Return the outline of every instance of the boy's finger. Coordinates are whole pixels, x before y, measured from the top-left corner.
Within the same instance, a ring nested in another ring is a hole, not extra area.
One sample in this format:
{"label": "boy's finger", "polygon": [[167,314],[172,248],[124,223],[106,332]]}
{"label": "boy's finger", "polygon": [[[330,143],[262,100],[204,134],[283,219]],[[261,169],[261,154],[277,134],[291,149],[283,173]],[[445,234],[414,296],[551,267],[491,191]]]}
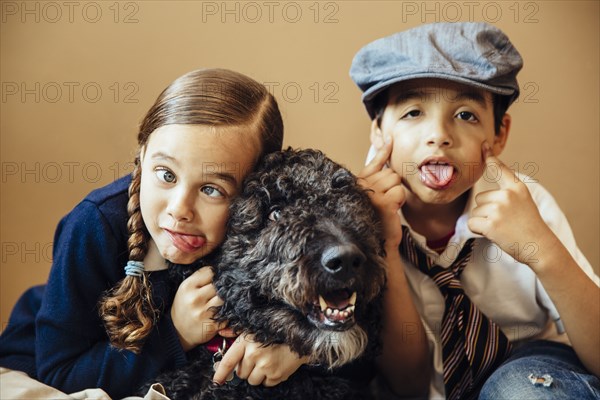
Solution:
{"label": "boy's finger", "polygon": [[390,169],[386,169],[376,173],[365,179],[370,184],[372,189],[376,191],[386,192],[390,189],[401,184],[401,177]]}
{"label": "boy's finger", "polygon": [[477,234],[483,235],[485,236],[488,228],[489,222],[487,218],[483,217],[470,217],[467,221],[467,225],[469,229],[473,232]]}
{"label": "boy's finger", "polygon": [[486,167],[486,171],[484,172],[486,179],[491,179],[499,184],[501,189],[505,189],[519,182],[519,177],[499,159],[493,155],[490,145],[485,141],[482,146],[484,160]]}
{"label": "boy's finger", "polygon": [[391,142],[383,145],[376,153],[374,157],[363,169],[359,175],[360,178],[364,178],[369,176],[376,172],[380,171],[385,165],[388,161],[390,157],[392,149],[392,145]]}
{"label": "boy's finger", "polygon": [[406,190],[404,186],[402,185],[397,185],[390,189],[386,194],[389,198],[391,198],[394,203],[398,204],[399,208],[403,206],[406,200]]}

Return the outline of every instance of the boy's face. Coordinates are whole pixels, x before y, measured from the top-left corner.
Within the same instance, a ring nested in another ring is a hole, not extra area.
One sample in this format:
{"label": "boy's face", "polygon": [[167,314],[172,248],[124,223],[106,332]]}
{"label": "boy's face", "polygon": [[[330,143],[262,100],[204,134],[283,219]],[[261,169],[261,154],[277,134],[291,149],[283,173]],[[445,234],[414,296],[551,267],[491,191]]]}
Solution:
{"label": "boy's face", "polygon": [[504,147],[510,125],[510,117],[505,115],[499,134],[495,135],[492,97],[491,93],[465,85],[438,79],[417,79],[393,85],[388,92],[388,102],[379,127],[375,119],[372,124],[371,141],[378,148],[387,140],[393,140],[393,147],[389,165],[402,177],[403,182],[410,192],[407,199],[409,203],[416,200],[430,204],[449,204],[468,191],[482,175],[484,167],[482,145],[486,140],[490,145],[495,156],[500,154]]}

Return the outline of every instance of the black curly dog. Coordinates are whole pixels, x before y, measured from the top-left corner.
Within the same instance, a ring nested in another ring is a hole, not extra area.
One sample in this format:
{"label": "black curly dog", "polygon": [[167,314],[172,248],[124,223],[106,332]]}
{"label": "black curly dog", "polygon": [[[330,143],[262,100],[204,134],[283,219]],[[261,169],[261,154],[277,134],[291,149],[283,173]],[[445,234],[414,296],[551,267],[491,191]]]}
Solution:
{"label": "black curly dog", "polygon": [[[258,341],[265,344],[285,343],[301,356],[310,355],[312,366],[303,366],[286,381],[274,387],[252,386],[238,378],[221,386],[213,385],[213,354],[201,345],[194,350],[193,360],[183,369],[162,374],[156,381],[163,384],[169,397],[173,399],[275,399],[279,400],[340,399],[364,399],[368,397],[366,387],[373,370],[360,370],[361,365],[369,366],[376,351],[381,309],[381,294],[385,281],[379,221],[367,195],[349,171],[315,150],[288,150],[270,154],[245,181],[243,191],[231,204],[227,235],[214,268],[214,284],[224,304],[216,313],[216,320],[227,321],[236,333],[252,333]],[[367,361],[362,363],[355,361],[362,356]]]}

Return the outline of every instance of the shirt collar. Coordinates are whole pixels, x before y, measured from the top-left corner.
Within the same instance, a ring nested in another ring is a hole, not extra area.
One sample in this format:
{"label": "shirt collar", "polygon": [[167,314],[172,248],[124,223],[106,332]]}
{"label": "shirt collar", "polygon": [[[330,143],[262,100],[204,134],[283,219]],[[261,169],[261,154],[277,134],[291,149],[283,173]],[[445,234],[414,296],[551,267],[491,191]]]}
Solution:
{"label": "shirt collar", "polygon": [[[457,220],[455,227],[455,233],[449,242],[449,246],[451,243],[458,244],[462,247],[465,241],[471,238],[482,238],[482,235],[472,232],[468,227],[468,220],[473,210],[477,205],[475,199],[476,196],[480,193],[491,190],[495,190],[499,188],[497,182],[487,179],[484,175],[474,184],[470,191],[465,208],[462,214]],[[403,214],[400,208],[398,212],[401,220],[401,224],[409,229],[413,237],[423,249],[427,251],[432,257],[437,258],[438,254],[427,248],[426,243],[426,238],[413,230]]]}

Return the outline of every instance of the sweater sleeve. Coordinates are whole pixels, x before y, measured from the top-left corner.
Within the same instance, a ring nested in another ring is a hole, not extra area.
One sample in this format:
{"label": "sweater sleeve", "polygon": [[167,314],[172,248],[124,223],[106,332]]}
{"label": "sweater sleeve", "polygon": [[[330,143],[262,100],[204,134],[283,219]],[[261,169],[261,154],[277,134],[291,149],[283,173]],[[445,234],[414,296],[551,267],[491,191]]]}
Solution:
{"label": "sweater sleeve", "polygon": [[[156,377],[161,370],[180,367],[187,361],[168,313],[164,312],[138,356],[130,351],[117,350],[111,346],[98,313],[97,303],[103,293],[124,277],[123,268],[128,258],[122,235],[115,231],[115,224],[106,217],[114,218],[111,214],[104,214],[99,205],[91,201],[85,200],[60,222],[54,240],[53,264],[41,308],[36,319],[36,357],[38,380],[68,393],[96,387],[103,388],[112,398],[121,398],[131,394],[144,383]],[[162,286],[166,286],[166,282],[157,282],[157,291]]]}

